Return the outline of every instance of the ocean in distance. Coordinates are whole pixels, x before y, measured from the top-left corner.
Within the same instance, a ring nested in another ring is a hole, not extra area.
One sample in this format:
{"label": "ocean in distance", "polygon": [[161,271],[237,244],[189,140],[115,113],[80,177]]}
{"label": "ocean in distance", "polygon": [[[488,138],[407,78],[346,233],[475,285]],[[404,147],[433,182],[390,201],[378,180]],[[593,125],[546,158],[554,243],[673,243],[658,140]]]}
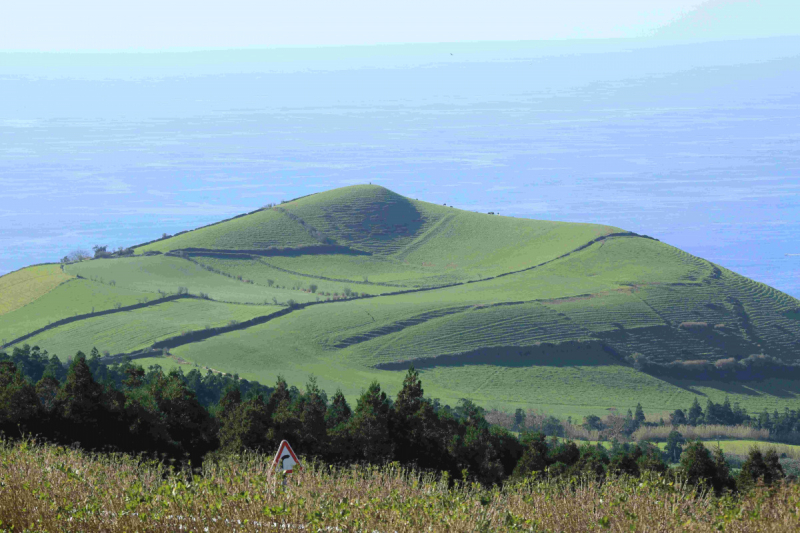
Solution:
{"label": "ocean in distance", "polygon": [[404,195],[471,210],[538,219],[605,223],[652,236],[800,298],[800,38],[784,38],[672,45],[646,40],[475,43],[114,54],[0,53],[0,275],[33,263],[56,261],[71,250],[95,245],[127,246],[310,193],[356,183],[374,182]]}

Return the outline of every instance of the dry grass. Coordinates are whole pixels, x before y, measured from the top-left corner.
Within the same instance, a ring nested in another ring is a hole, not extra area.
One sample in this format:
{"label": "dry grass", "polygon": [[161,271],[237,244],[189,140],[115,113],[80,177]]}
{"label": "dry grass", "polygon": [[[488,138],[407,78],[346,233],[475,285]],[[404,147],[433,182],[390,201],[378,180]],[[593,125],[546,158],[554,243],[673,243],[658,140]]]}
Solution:
{"label": "dry grass", "polygon": [[601,437],[601,432],[596,430],[590,430],[583,427],[565,422],[563,422],[564,432],[566,439],[589,441],[599,441]]}
{"label": "dry grass", "polygon": [[168,474],[162,466],[120,456],[90,456],[71,449],[25,443],[16,446],[0,443],[0,526],[18,531],[201,531],[261,531],[305,528],[312,531],[328,528],[341,531],[589,531],[593,530],[670,532],[675,531],[797,531],[800,511],[800,485],[784,485],[773,491],[758,490],[744,499],[729,497],[719,499],[655,477],[638,480],[623,478],[603,484],[532,481],[489,490],[477,484],[458,484],[452,489],[445,480],[416,475],[397,466],[333,468],[314,464],[303,472],[292,474],[285,487],[268,471],[269,457],[250,454],[206,466],[200,475]]}
{"label": "dry grass", "polygon": [[713,425],[690,426],[683,425],[675,426],[641,427],[632,434],[632,439],[638,442],[643,440],[652,441],[666,441],[669,434],[673,429],[682,434],[684,438],[705,440],[720,439],[732,439],[765,441],[769,439],[771,433],[766,429],[757,429],[746,426],[735,426]]}

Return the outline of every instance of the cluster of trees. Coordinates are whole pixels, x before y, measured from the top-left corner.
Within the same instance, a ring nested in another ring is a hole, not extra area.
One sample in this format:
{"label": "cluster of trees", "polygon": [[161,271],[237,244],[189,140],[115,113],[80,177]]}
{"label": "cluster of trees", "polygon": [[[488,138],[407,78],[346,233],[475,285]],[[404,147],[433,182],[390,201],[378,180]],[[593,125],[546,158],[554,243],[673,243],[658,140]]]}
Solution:
{"label": "cluster of trees", "polygon": [[[27,354],[0,355],[0,428],[10,437],[30,432],[61,443],[79,442],[83,447],[160,454],[176,460],[191,460],[193,465],[215,455],[237,453],[247,449],[271,453],[283,439],[289,440],[300,453],[338,464],[361,462],[377,464],[395,461],[422,469],[447,472],[453,479],[471,479],[492,485],[512,477],[589,475],[598,479],[621,474],[637,476],[648,470],[673,475],[660,451],[651,444],[615,444],[609,452],[601,446],[582,445],[546,437],[541,432],[524,431],[521,436],[487,422],[483,409],[464,399],[454,409],[424,397],[418,372],[410,368],[398,396],[390,399],[377,382],[371,384],[351,407],[339,389],[330,400],[312,377],[303,391],[288,386],[281,377],[269,393],[262,386],[245,388],[242,380],[231,380],[217,402],[197,379],[199,372],[186,377],[178,370],[165,374],[157,367],[147,371],[131,363],[115,370],[92,368],[99,360],[95,352],[88,359],[80,352],[66,369],[43,352],[31,348]],[[693,442],[681,450],[679,473],[694,483],[704,483],[718,491],[780,480],[784,474],[773,451],[748,457],[738,481],[733,479],[720,450],[710,453],[700,442]]]}
{"label": "cluster of trees", "polygon": [[103,258],[120,257],[131,256],[135,253],[133,248],[118,247],[116,251],[109,251],[107,245],[96,245],[92,247],[93,255],[86,251],[82,250],[75,250],[62,258],[60,263],[64,264],[82,261],[87,259],[96,258],[94,259]]}
{"label": "cluster of trees", "polygon": [[708,398],[704,411],[695,397],[693,405],[687,410],[678,409],[669,415],[669,423],[674,426],[679,425],[686,425],[695,426],[705,424],[713,424],[733,426],[738,425],[748,426],[758,429],[769,429],[771,435],[776,438],[787,437],[800,434],[800,410],[791,410],[786,408],[782,414],[776,410],[771,414],[766,411],[754,416],[750,414],[736,402],[732,407],[730,401],[727,397],[723,403],[715,403]]}
{"label": "cluster of trees", "polygon": [[[244,395],[260,394],[266,397],[270,395],[273,389],[257,382],[239,378],[236,373],[232,376],[213,372],[208,369],[204,375],[198,368],[194,368],[187,373],[180,372],[176,373],[187,387],[194,393],[198,401],[206,408],[213,409],[219,402],[226,390],[235,384]],[[65,383],[71,360],[65,366],[58,358],[37,346],[32,347],[26,344],[22,347],[15,347],[10,355],[0,351],[0,361],[12,362],[28,383],[36,384],[46,375],[55,378],[61,385]],[[106,387],[110,386],[120,390],[124,390],[124,383],[132,371],[138,372],[140,368],[127,359],[114,364],[108,364],[97,349],[93,348],[88,358],[84,358],[94,380]],[[144,372],[143,381],[148,384],[157,380],[159,375],[163,374],[162,369],[159,365],[152,365]],[[79,352],[78,357],[84,355]]]}

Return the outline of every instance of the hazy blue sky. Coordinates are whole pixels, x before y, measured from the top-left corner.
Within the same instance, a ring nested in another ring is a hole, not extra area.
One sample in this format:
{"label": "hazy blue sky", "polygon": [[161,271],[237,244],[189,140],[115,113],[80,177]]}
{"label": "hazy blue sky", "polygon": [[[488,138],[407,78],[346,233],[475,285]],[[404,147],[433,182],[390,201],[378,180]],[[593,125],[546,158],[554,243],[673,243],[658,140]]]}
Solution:
{"label": "hazy blue sky", "polygon": [[336,0],[225,0],[27,0],[4,3],[0,20],[0,50],[72,51],[77,50],[156,50],[168,48],[231,48],[277,46],[310,46],[426,42],[493,41],[639,37],[653,35],[676,40],[708,40],[800,34],[800,0],[400,0]]}

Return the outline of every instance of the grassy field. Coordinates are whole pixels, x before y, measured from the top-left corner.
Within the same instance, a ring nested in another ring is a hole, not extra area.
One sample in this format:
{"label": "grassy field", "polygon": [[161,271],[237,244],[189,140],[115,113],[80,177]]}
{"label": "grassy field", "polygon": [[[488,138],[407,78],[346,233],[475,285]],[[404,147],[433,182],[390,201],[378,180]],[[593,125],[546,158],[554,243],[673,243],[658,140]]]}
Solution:
{"label": "grassy field", "polygon": [[[363,293],[372,295],[401,290],[402,288],[387,287],[359,282],[347,282],[331,281],[318,278],[288,273],[280,269],[271,267],[273,258],[264,259],[252,257],[238,258],[221,258],[196,256],[191,259],[196,262],[235,277],[251,281],[261,286],[286,289],[281,293],[286,298],[297,296],[296,291],[309,291],[312,284],[318,288],[315,294],[326,293],[344,294],[345,288],[358,293]],[[309,298],[306,293],[302,298]]]}
{"label": "grassy field", "polygon": [[38,346],[64,358],[72,356],[78,351],[88,352],[94,347],[101,351],[108,351],[113,354],[146,348],[156,341],[185,332],[226,325],[232,320],[242,321],[266,314],[281,308],[273,306],[255,306],[220,303],[193,299],[172,301],[144,308],[87,319],[67,324],[44,332],[24,342]]}
{"label": "grassy field", "polygon": [[151,357],[137,358],[131,361],[133,364],[140,365],[143,369],[147,370],[152,366],[156,365],[161,367],[164,373],[168,373],[174,369],[179,369],[185,374],[196,368],[205,375],[206,369],[192,364],[182,363],[168,356],[160,356],[156,357]]}
{"label": "grassy field", "polygon": [[256,213],[219,224],[184,233],[167,240],[159,241],[136,249],[135,253],[139,254],[148,251],[157,251],[166,252],[172,250],[188,248],[201,248],[217,250],[257,250],[272,247],[300,247],[320,244],[302,226],[277,210],[263,210]]}
{"label": "grassy field", "polygon": [[[307,303],[349,290],[374,297],[329,302],[294,311],[269,323],[174,348],[173,352],[191,362],[272,384],[278,373],[298,387],[313,373],[331,393],[340,385],[351,399],[374,378],[394,392],[410,361],[422,370],[430,393],[451,404],[466,396],[489,408],[538,408],[561,415],[603,414],[606,408],[628,409],[640,401],[648,410],[686,408],[695,397],[720,401],[727,395],[752,411],[797,406],[800,388],[795,382],[774,380],[733,384],[661,380],[623,365],[624,357],[638,352],[657,362],[705,359],[711,361],[764,353],[792,361],[799,360],[800,320],[795,319],[800,301],[661,242],[609,226],[538,221],[469,212],[407,198],[377,186],[353,186],[309,196],[138,248],[165,252],[192,249],[186,257],[160,255],[86,261],[66,266],[64,277],[82,276],[50,292],[30,297],[28,305],[0,317],[0,338],[13,338],[59,318],[177,292],[181,286],[221,302],[251,304],[251,316],[269,312],[263,304]],[[51,352],[89,348],[98,341],[111,351],[132,351],[155,339],[229,319],[209,302],[188,313],[162,314],[160,323],[94,318],[50,331],[33,339]],[[404,294],[385,294],[413,288],[428,289]]]}
{"label": "grassy field", "polygon": [[98,283],[83,279],[72,278],[29,304],[5,315],[0,318],[0,339],[13,339],[46,326],[50,323],[68,317],[113,309],[119,306],[128,306],[157,298],[158,294],[144,292]]}
{"label": "grassy field", "polygon": [[25,268],[0,277],[0,316],[4,315],[22,307],[36,300],[66,281],[73,277],[63,273],[59,265],[49,264]]}
{"label": "grassy field", "polygon": [[164,466],[124,456],[88,455],[72,448],[26,443],[14,446],[5,442],[0,443],[0,458],[4,467],[0,472],[0,519],[4,528],[33,531],[176,531],[180,529],[215,532],[226,531],[308,530],[417,532],[474,531],[660,531],[797,532],[797,513],[800,506],[800,486],[794,483],[721,498],[657,477],[611,479],[603,483],[587,481],[572,486],[562,481],[539,480],[486,488],[476,483],[458,483],[454,486],[432,474],[419,475],[393,464],[382,468],[365,466],[339,467],[305,462],[305,469],[293,472],[284,486],[271,470],[269,455],[246,454],[207,464],[187,482],[185,471],[169,472]]}
{"label": "grassy field", "polygon": [[[641,402],[647,412],[689,408],[695,397],[721,402],[727,397],[752,412],[796,407],[800,398],[800,383],[783,380],[771,380],[741,385],[713,382],[665,381],[617,364],[601,351],[588,349],[583,353],[560,354],[557,347],[541,350],[522,364],[518,348],[481,352],[474,364],[452,364],[420,369],[425,393],[453,406],[462,398],[468,398],[485,407],[511,411],[517,408],[535,409],[561,417],[581,418],[589,414],[605,416],[608,408],[617,408],[623,412]],[[325,329],[306,326],[314,322],[311,318],[301,319],[299,315],[317,310],[309,309],[301,312],[291,321],[286,320],[294,314],[254,328],[220,336],[196,345],[185,345],[170,351],[186,360],[268,384],[273,384],[279,373],[291,384],[301,387],[310,375],[317,376],[321,386],[332,393],[339,386],[353,402],[370,381],[378,380],[384,389],[394,395],[400,388],[406,370],[379,370],[360,364],[335,351],[320,351],[313,339],[325,339]],[[270,344],[263,343],[264,338],[272,339]]]}
{"label": "grassy field", "polygon": [[65,268],[68,272],[105,283],[115,282],[115,286],[145,292],[156,293],[160,290],[166,293],[177,293],[179,287],[187,287],[191,294],[207,293],[211,299],[239,303],[272,303],[275,297],[280,304],[292,299],[296,301],[314,301],[312,295],[301,292],[250,284],[211,272],[187,260],[178,257],[154,256],[100,260],[77,263]]}

